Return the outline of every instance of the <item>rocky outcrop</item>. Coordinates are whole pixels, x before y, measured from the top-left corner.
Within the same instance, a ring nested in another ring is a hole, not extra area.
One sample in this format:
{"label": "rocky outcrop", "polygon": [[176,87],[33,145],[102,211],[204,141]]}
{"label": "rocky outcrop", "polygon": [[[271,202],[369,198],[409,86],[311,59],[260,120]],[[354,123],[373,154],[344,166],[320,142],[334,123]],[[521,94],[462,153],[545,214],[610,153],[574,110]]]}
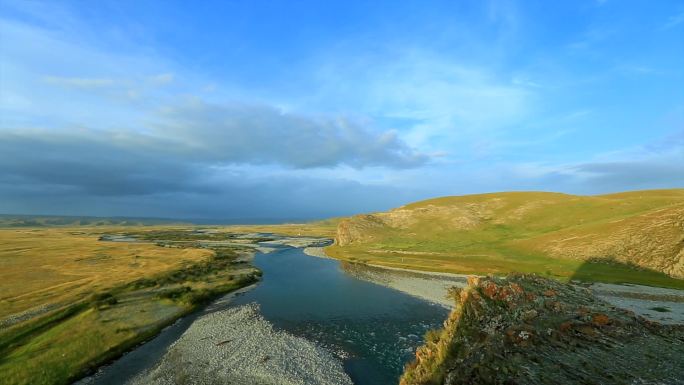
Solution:
{"label": "rocky outcrop", "polygon": [[335,239],[335,243],[340,246],[346,246],[355,243],[367,241],[373,238],[374,232],[379,229],[386,226],[382,219],[375,215],[371,214],[359,215],[346,219],[341,220],[338,225],[337,232]]}
{"label": "rocky outcrop", "polygon": [[650,322],[627,311],[617,309],[595,297],[588,289],[531,275],[513,275],[506,278],[471,278],[467,289],[452,291],[457,306],[444,324],[444,329],[428,333],[425,345],[417,350],[415,361],[408,365],[401,381],[401,385],[446,384],[576,384],[580,383],[611,384],[678,384],[684,376],[684,329],[680,326],[664,326]]}

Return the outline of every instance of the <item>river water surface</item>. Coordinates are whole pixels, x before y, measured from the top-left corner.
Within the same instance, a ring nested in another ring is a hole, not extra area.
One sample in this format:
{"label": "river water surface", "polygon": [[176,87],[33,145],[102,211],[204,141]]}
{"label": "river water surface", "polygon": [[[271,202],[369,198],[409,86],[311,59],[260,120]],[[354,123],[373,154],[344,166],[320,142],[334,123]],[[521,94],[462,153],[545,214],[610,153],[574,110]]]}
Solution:
{"label": "river water surface", "polygon": [[346,370],[356,385],[383,385],[396,384],[406,362],[412,359],[416,348],[422,343],[422,337],[427,330],[441,326],[449,311],[445,308],[392,289],[359,279],[347,273],[339,261],[309,256],[303,253],[301,248],[283,247],[269,254],[257,253],[254,264],[263,271],[263,281],[255,288],[237,297],[230,303],[218,301],[196,315],[185,318],[163,331],[159,336],[123,357],[84,382],[90,384],[122,384],[137,374],[148,370],[155,365],[171,343],[181,335],[197,316],[233,306],[254,302],[259,304],[264,317],[276,327],[316,342],[327,348],[342,360]]}

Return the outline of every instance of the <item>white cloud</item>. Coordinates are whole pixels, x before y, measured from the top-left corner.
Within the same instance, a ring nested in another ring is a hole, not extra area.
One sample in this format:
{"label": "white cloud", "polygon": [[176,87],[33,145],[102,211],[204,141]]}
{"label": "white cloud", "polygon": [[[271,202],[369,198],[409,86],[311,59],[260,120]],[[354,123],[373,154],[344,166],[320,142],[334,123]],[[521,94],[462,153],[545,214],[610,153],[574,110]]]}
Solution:
{"label": "white cloud", "polygon": [[680,13],[670,16],[667,21],[662,27],[662,29],[668,29],[673,28],[683,23],[684,23],[684,11],[680,12]]}
{"label": "white cloud", "polygon": [[551,180],[555,181],[557,190],[561,188],[582,192],[604,192],[659,188],[679,188],[684,187],[684,131],[672,136],[665,141],[661,141],[646,145],[596,155],[593,159],[585,161],[568,163],[523,163],[510,166],[511,176],[523,180],[536,181],[542,185]]}
{"label": "white cloud", "polygon": [[185,103],[160,109],[159,121],[152,125],[155,133],[171,138],[200,153],[202,157],[224,162],[260,164],[267,163],[281,164],[297,168],[333,167],[341,164],[361,168],[369,166],[406,167],[416,167],[426,162],[428,157],[407,145],[392,131],[379,132],[359,122],[343,117],[319,118],[285,112],[265,105],[233,104],[210,104],[198,98],[192,98]]}
{"label": "white cloud", "polygon": [[3,96],[0,112],[3,117],[2,124],[6,127],[40,126],[54,128],[80,126],[108,129],[116,127],[123,129],[139,126],[139,120],[164,94],[151,85],[146,85],[146,78],[151,74],[165,74],[172,66],[167,62],[155,57],[114,51],[101,47],[95,41],[84,41],[78,37],[86,33],[56,28],[48,28],[19,21],[0,18],[0,29],[2,33],[2,54],[0,58],[0,86]]}
{"label": "white cloud", "polygon": [[152,84],[159,85],[166,85],[172,83],[175,79],[175,75],[171,73],[164,73],[149,77],[149,79]]}
{"label": "white cloud", "polygon": [[111,79],[101,78],[87,78],[67,77],[49,76],[45,76],[43,79],[46,83],[59,86],[81,88],[96,88],[109,87],[115,84],[115,81]]}
{"label": "white cloud", "polygon": [[534,109],[535,95],[530,87],[511,83],[482,68],[462,64],[457,60],[421,50],[412,50],[407,48],[401,53],[381,61],[376,61],[371,58],[357,57],[350,62],[329,61],[322,64],[317,75],[321,88],[316,98],[328,100],[341,100],[351,109],[364,112],[376,118],[408,121],[409,128],[402,128],[402,137],[415,146],[443,151],[469,137],[478,136],[487,131],[504,129],[526,118]]}
{"label": "white cloud", "polygon": [[540,84],[536,82],[525,76],[517,75],[512,78],[511,81],[512,84],[518,86],[530,87],[535,88],[540,88],[544,87]]}

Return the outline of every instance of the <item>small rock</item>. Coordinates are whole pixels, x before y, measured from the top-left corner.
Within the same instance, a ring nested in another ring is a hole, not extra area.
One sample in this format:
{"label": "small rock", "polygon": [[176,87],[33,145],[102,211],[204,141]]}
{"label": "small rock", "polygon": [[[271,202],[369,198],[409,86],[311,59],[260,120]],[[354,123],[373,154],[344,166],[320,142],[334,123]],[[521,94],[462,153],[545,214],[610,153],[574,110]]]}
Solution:
{"label": "small rock", "polygon": [[527,322],[532,320],[538,316],[538,312],[536,310],[532,309],[522,313],[522,319]]}

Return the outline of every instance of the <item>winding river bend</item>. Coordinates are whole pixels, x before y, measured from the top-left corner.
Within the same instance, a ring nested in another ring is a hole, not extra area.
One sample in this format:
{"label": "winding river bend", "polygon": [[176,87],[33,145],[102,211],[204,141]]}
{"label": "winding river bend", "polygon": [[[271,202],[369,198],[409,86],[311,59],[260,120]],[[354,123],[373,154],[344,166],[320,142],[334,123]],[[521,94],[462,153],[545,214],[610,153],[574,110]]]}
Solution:
{"label": "winding river bend", "polygon": [[202,311],[178,321],[154,339],[116,361],[81,383],[94,384],[123,384],[135,376],[150,370],[159,360],[169,346],[201,315],[243,304],[258,303],[263,317],[277,328],[318,343],[343,360],[345,370],[356,385],[383,385],[396,384],[405,363],[412,358],[416,347],[422,343],[422,337],[428,329],[439,327],[449,312],[446,308],[389,288],[356,278],[356,274],[348,273],[339,261],[306,255],[301,248],[279,247],[275,252],[256,254],[254,264],[263,271],[263,280],[257,287],[238,296],[231,301],[217,301]]}

